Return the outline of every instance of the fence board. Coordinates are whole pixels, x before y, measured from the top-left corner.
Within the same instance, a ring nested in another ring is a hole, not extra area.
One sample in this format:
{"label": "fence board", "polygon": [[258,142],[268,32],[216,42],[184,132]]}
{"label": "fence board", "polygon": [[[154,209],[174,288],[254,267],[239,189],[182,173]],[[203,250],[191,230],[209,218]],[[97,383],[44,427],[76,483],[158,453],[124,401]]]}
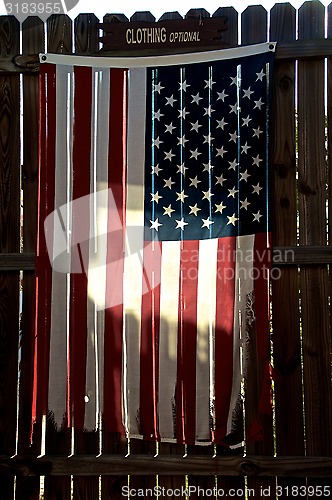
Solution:
{"label": "fence board", "polygon": [[[264,362],[259,356],[254,347],[255,341],[251,343],[251,349],[250,356],[251,362],[249,366],[245,391],[245,420],[246,432],[248,432],[252,423],[256,417],[258,405],[258,399],[265,369]],[[253,6],[248,8],[242,13],[241,30],[241,44],[249,44],[264,42],[267,40],[267,11],[261,6]],[[262,441],[251,441],[246,444],[246,454],[273,455],[273,428],[272,415],[262,415],[261,420],[263,439]],[[257,478],[248,478],[248,488],[255,490],[255,496],[259,496],[261,488],[271,488],[271,498],[275,498],[275,489],[276,483],[274,479],[265,479],[260,480]],[[250,335],[254,341],[257,334],[254,322]]]}
{"label": "fence board", "polygon": [[[273,343],[276,431],[276,450],[278,455],[304,455],[304,433],[302,387],[301,352],[299,306],[299,281],[298,268],[280,269],[280,278],[272,281],[273,309],[272,313],[273,327]],[[291,246],[297,244],[297,205],[296,182],[295,105],[295,61],[276,62],[273,87],[274,101],[272,112],[271,177],[273,176],[273,241],[274,245]],[[296,40],[296,10],[289,4],[280,4],[274,6],[271,12],[270,39],[285,42]],[[306,483],[302,480],[278,478],[278,486],[300,486]]]}
{"label": "fence board", "polygon": [[[39,83],[38,74],[34,75],[24,75],[23,80],[23,166],[22,177],[23,199],[23,253],[34,252],[36,244],[37,216],[38,166]],[[41,426],[35,424],[33,446],[30,446],[31,412],[33,369],[33,338],[35,287],[35,279],[34,272],[24,271],[23,278],[22,317],[21,366],[21,378],[20,383],[18,452],[28,454],[39,454],[41,449]],[[44,24],[38,17],[30,17],[22,24],[22,32],[23,54],[43,53],[45,40],[44,35]],[[39,499],[39,478],[29,478],[24,481],[17,477],[16,490],[16,499]]]}
{"label": "fence board", "polygon": [[[308,456],[330,455],[332,451],[331,420],[331,344],[329,314],[329,291],[328,272],[326,266],[319,266],[301,269],[301,300],[303,339],[303,356],[306,452]],[[325,144],[324,75],[324,61],[299,61],[299,86],[298,90],[299,102],[298,112],[299,134],[299,197],[300,241],[301,245],[318,244],[326,244],[326,180]],[[299,39],[318,39],[324,37],[324,6],[319,2],[307,2],[299,9]],[[318,480],[308,483],[312,485],[330,484]]]}
{"label": "fence board", "polygon": [[[1,188],[0,209],[0,225],[1,231],[0,252],[19,252],[20,248],[20,87],[19,75],[0,76],[0,184]],[[13,455],[16,450],[17,398],[18,357],[19,329],[19,275],[16,271],[12,273],[4,272],[0,276],[0,449],[4,454]],[[19,53],[20,47],[19,22],[13,16],[0,16],[0,46],[1,56],[10,58]],[[5,500],[13,497],[14,483],[12,478],[5,478],[1,480],[0,498]]]}
{"label": "fence board", "polygon": [[[47,22],[47,52],[68,54],[72,52],[72,21],[67,15],[52,15]],[[71,452],[71,433],[67,430],[56,431],[53,426],[52,422],[48,421],[46,433],[46,453],[69,455]],[[51,500],[59,498],[66,500],[71,499],[71,478],[63,476],[55,481],[54,478],[48,477],[45,478],[45,494],[46,498]]]}

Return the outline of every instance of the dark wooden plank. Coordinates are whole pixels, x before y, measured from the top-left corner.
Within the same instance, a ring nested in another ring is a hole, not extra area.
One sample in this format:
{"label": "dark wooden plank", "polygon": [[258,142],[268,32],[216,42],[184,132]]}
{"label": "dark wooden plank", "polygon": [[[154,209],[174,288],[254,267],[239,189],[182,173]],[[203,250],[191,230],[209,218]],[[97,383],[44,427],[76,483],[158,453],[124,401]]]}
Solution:
{"label": "dark wooden plank", "polygon": [[186,19],[191,18],[200,18],[198,19],[205,18],[209,18],[210,16],[209,12],[206,9],[202,8],[192,8],[186,13],[185,17]]}
{"label": "dark wooden plank", "polygon": [[238,45],[238,13],[234,7],[219,7],[214,13],[212,17],[225,17],[227,18],[226,22],[227,30],[221,33],[221,41],[227,46],[233,47]]}
{"label": "dark wooden plank", "polygon": [[159,21],[169,20],[176,19],[183,19],[183,17],[176,11],[172,11],[174,12],[165,12],[159,19]]}
{"label": "dark wooden plank", "polygon": [[97,25],[99,21],[97,17],[93,14],[80,14],[75,20],[74,24],[75,28],[75,54],[80,55],[84,54],[87,55],[96,53],[99,47],[98,36],[98,29]]}
{"label": "dark wooden plank", "polygon": [[267,41],[267,12],[263,6],[259,5],[250,6],[242,13],[241,18],[241,43],[242,45],[259,43]]}
{"label": "dark wooden plank", "polygon": [[137,11],[131,16],[130,21],[133,22],[142,21],[155,22],[156,19],[155,18],[150,11]]}
{"label": "dark wooden plank", "polygon": [[[98,20],[94,15],[82,14],[75,19],[74,31],[75,35],[75,53],[82,55],[89,55],[89,53],[96,51],[98,46],[96,26]],[[99,498],[99,477],[97,476],[87,478],[73,476],[73,498],[78,500],[90,498]],[[99,432],[87,432],[75,430],[74,438],[75,446],[75,455],[88,454],[98,455],[99,451]]]}
{"label": "dark wooden plank", "polygon": [[[19,74],[9,76],[0,76],[0,184],[1,188],[0,209],[0,252],[19,252],[20,246],[20,91]],[[16,450],[18,357],[19,327],[19,273],[5,273],[0,274],[0,447],[1,453],[12,455]],[[9,57],[18,53],[20,45],[19,22],[13,16],[0,16],[0,51],[2,57]],[[0,499],[12,499],[14,486],[13,478],[4,478],[1,480]]]}
{"label": "dark wooden plank", "polygon": [[[272,414],[264,414],[260,412],[258,417],[258,403],[262,388],[263,381],[266,376],[266,361],[265,356],[260,356],[257,348],[257,344],[256,340],[257,336],[256,321],[251,324],[249,335],[250,341],[249,363],[246,377],[245,390],[245,422],[246,436],[250,436],[252,432],[252,427],[258,418],[261,429],[261,440],[251,439],[247,439],[245,446],[246,453],[254,455],[273,455],[274,451],[273,434],[273,425]],[[241,43],[245,45],[267,41],[267,11],[261,6],[257,5],[249,7],[242,13],[241,20]],[[250,477],[247,484],[248,488],[255,490],[255,496],[259,495],[260,489],[271,488],[271,498],[275,498],[275,489],[276,483],[274,479],[268,479],[260,480],[254,477]]]}
{"label": "dark wooden plank", "polygon": [[[229,457],[188,456],[184,457],[173,455],[135,455],[123,456],[103,454],[97,457],[92,455],[56,456],[47,455],[33,459],[22,456],[9,457],[0,455],[0,469],[3,474],[10,475],[19,475],[30,476],[47,474],[57,478],[64,475],[71,475],[92,476],[96,475],[115,476],[127,474],[134,476],[146,476],[151,474],[181,476],[188,474],[202,476],[229,476],[233,479],[238,476],[256,477],[260,479],[276,476],[285,477],[309,477],[332,478],[332,457],[307,457],[263,456]],[[87,496],[85,500],[91,500]]]}
{"label": "dark wooden plank", "polygon": [[[320,58],[326,57],[332,55],[332,41],[327,39],[323,39],[321,40],[298,40],[290,42],[282,42],[278,43],[276,51],[276,59],[297,59]],[[275,41],[275,39],[271,37],[271,41]]]}
{"label": "dark wooden plank", "polygon": [[[310,456],[332,455],[332,431],[331,426],[332,414],[331,369],[331,335],[329,313],[329,284],[327,266],[318,266],[314,268],[302,268],[300,277],[301,295],[301,306],[303,341],[303,366],[306,454]],[[316,244],[326,244],[326,181],[324,85],[324,61],[300,61],[298,68],[298,101],[299,167],[299,199],[300,243],[305,245]],[[324,39],[324,6],[319,2],[307,2],[299,9],[299,39]],[[329,484],[317,479],[307,483],[314,486]]]}
{"label": "dark wooden plank", "polygon": [[[25,75],[23,79],[23,170],[22,174],[23,186],[23,253],[31,253],[35,251],[37,228],[37,201],[38,179],[38,145],[39,105],[39,81],[37,75]],[[34,425],[33,446],[30,446],[31,416],[32,387],[33,379],[33,336],[35,292],[35,273],[26,271],[23,276],[21,362],[20,398],[19,403],[19,421],[18,452],[28,454],[40,453],[41,447],[41,423]],[[22,30],[23,54],[37,53],[44,51],[44,24],[38,17],[30,17],[23,22]],[[27,499],[39,499],[39,480],[32,478],[22,481],[18,478],[16,485],[16,499]]]}
{"label": "dark wooden plank", "polygon": [[[275,390],[276,448],[278,455],[304,455],[304,433],[302,387],[301,350],[300,334],[298,268],[280,270],[280,278],[272,280],[273,320],[273,350],[275,374],[274,386]],[[272,116],[271,172],[273,188],[273,215],[273,245],[297,245],[297,204],[296,179],[295,109],[295,62],[280,61],[276,64],[274,76]],[[270,39],[284,42],[293,41],[296,37],[296,11],[292,5],[288,3],[275,5],[271,11]],[[302,486],[306,483],[301,480],[278,478],[278,486]]]}
{"label": "dark wooden plank", "polygon": [[[56,53],[68,54],[72,53],[72,21],[67,15],[52,15],[47,22],[47,52]],[[51,421],[48,421],[46,432],[46,453],[57,454],[64,454],[69,455],[71,452],[71,432],[67,430],[56,431]],[[71,482],[70,477],[60,477],[55,480],[47,476],[45,479],[45,495],[47,499],[55,499],[60,498],[64,500],[69,500],[71,497]]]}

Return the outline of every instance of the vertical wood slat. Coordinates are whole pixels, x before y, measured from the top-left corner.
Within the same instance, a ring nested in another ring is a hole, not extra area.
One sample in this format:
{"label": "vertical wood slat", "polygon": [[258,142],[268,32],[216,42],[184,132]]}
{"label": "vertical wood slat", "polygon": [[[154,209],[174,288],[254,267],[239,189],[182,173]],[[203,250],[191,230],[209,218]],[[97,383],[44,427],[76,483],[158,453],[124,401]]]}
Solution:
{"label": "vertical wood slat", "polygon": [[[188,485],[196,488],[196,491],[189,496],[195,500],[199,498],[198,492],[200,487],[203,491],[207,491],[209,489],[213,490],[215,486],[215,476],[200,476],[188,475]],[[214,448],[212,444],[208,446],[187,446],[187,451],[188,455],[192,454],[213,456],[214,452]],[[187,13],[185,17],[187,19],[193,18],[200,19],[205,18],[209,18],[210,16],[209,12],[203,8],[191,8]]]}
{"label": "vertical wood slat", "polygon": [[[272,281],[273,313],[273,342],[275,402],[276,436],[276,450],[278,455],[304,455],[304,433],[302,387],[300,325],[299,310],[299,283],[298,268],[280,269],[280,278]],[[274,75],[273,93],[274,97],[271,120],[272,126],[271,134],[272,142],[270,146],[271,156],[271,174],[273,186],[273,197],[272,201],[273,213],[273,245],[278,246],[291,246],[297,244],[297,217],[295,115],[295,62],[285,62],[281,61],[276,63]],[[296,40],[296,11],[290,3],[275,5],[271,11],[270,39],[283,42]],[[305,485],[305,480],[278,478],[278,485],[286,486]]]}
{"label": "vertical wood slat", "polygon": [[[0,252],[20,252],[20,79],[19,75],[0,75],[0,225]],[[19,332],[19,272],[2,272],[0,276],[0,452],[9,455],[15,454],[16,449],[18,356]],[[0,48],[1,56],[10,58],[20,52],[20,27],[18,21],[12,16],[0,16]],[[14,478],[5,477],[1,479],[0,498],[5,500],[13,498],[14,486]]]}
{"label": "vertical wood slat", "polygon": [[[303,353],[306,453],[315,456],[330,456],[332,451],[332,432],[331,428],[332,414],[331,375],[331,337],[329,315],[329,287],[327,266],[318,266],[314,268],[302,268],[300,281],[303,339]],[[299,61],[298,113],[299,133],[299,206],[300,228],[300,244],[304,245],[319,244],[326,245],[326,180],[325,142],[324,75],[324,60]],[[319,2],[307,2],[299,9],[299,39],[315,39],[324,38],[324,6]],[[317,480],[316,485],[324,483]]]}
{"label": "vertical wood slat", "polygon": [[[72,21],[67,15],[52,15],[47,22],[47,51],[53,53],[59,53],[68,54],[72,52]],[[71,451],[71,433],[67,430],[56,431],[52,423],[48,419],[46,434],[46,454],[54,454],[69,455]],[[55,478],[49,476],[45,478],[45,498],[50,499],[54,499],[61,498],[61,500],[71,500],[71,478],[66,476]]]}
{"label": "vertical wood slat", "polygon": [[[246,432],[248,432],[256,416],[258,405],[258,398],[261,390],[264,374],[265,364],[265,360],[260,359],[255,348],[255,339],[257,334],[255,323],[250,334],[252,338],[250,353],[251,362],[248,368],[245,392],[245,420]],[[248,7],[242,14],[241,29],[241,44],[252,44],[267,41],[267,11],[260,5]],[[261,415],[261,421],[263,437],[263,441],[250,441],[246,443],[246,453],[256,455],[274,455],[273,430],[273,422],[272,415]],[[270,488],[271,492],[270,498],[275,498],[276,490],[276,482],[274,478],[264,478],[248,477],[248,488],[255,490],[255,496],[259,496],[261,488]]]}
{"label": "vertical wood slat", "polygon": [[[75,20],[74,27],[75,53],[79,55],[88,55],[98,50],[98,37],[97,24],[99,21],[95,15],[91,14],[80,14]],[[74,476],[73,483],[74,499],[99,498],[99,476],[86,478]],[[75,431],[75,454],[88,454],[99,455],[99,432],[91,432]]]}
{"label": "vertical wood slat", "polygon": [[[23,166],[22,177],[23,201],[23,252],[34,252],[36,244],[37,222],[38,161],[39,91],[39,80],[38,75],[23,75]],[[31,454],[39,455],[41,448],[41,428],[36,425],[34,429],[33,445],[30,446],[31,412],[33,367],[33,337],[35,290],[35,279],[34,272],[25,271],[23,277],[22,324],[20,393],[19,408],[19,423],[18,452],[24,454]],[[39,53],[44,51],[44,23],[37,17],[29,17],[22,25],[23,54]],[[39,496],[39,478],[17,478],[16,487],[16,500],[23,499],[37,500]]]}

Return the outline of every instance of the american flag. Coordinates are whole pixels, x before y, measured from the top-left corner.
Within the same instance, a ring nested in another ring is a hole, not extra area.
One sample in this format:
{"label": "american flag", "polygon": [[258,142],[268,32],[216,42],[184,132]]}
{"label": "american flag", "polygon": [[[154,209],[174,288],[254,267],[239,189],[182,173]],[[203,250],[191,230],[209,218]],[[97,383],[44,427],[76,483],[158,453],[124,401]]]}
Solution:
{"label": "american flag", "polygon": [[[264,366],[268,367],[269,292],[268,139],[270,78],[274,52],[274,44],[260,45],[195,54],[125,59],[46,55],[41,66],[39,226],[36,265],[37,284],[33,420],[49,413],[58,427],[65,425],[91,430],[103,425],[107,430],[145,439],[174,441],[188,444],[213,442],[222,444],[241,427],[243,388],[250,356],[250,330],[255,323],[257,350]],[[266,381],[261,380],[257,392],[257,414],[268,407]]]}

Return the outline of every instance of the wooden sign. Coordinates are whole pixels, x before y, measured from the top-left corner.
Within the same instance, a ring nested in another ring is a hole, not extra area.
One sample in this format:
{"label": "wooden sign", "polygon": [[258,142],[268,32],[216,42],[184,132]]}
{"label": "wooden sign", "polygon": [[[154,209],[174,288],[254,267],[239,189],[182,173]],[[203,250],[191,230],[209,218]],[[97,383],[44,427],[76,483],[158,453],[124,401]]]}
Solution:
{"label": "wooden sign", "polygon": [[98,26],[104,30],[104,36],[99,39],[104,43],[103,50],[111,51],[118,50],[163,49],[177,49],[181,47],[220,47],[222,43],[222,32],[227,30],[226,21],[227,17],[219,17],[217,18],[181,19],[160,21],[158,22],[118,22],[100,23]]}

